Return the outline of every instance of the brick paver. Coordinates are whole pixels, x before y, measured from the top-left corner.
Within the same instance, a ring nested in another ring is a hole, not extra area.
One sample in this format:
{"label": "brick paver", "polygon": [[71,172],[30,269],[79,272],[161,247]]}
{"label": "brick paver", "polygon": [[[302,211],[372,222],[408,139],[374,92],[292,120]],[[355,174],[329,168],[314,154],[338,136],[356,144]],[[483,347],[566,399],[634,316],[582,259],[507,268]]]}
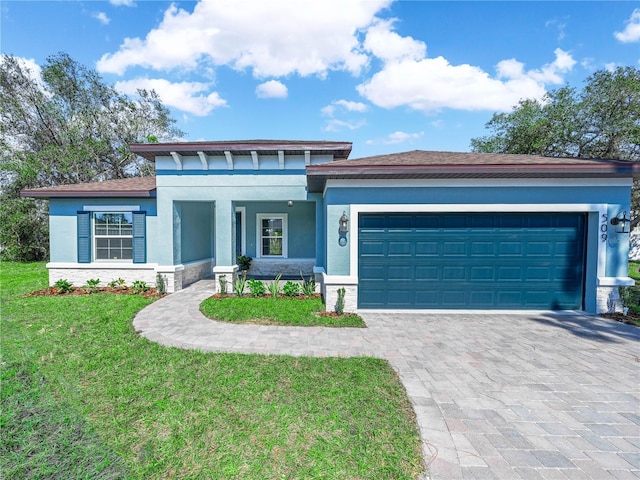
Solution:
{"label": "brick paver", "polygon": [[362,312],[367,329],[238,325],[208,320],[199,312],[199,303],[213,291],[212,281],[202,281],[157,301],[138,313],[133,323],[135,330],[150,340],[167,345],[211,351],[318,356],[348,356],[367,355],[386,358],[397,371],[413,403],[430,479],[490,478],[505,479],[536,478],[604,479],[640,478],[640,329],[592,316],[543,314],[495,314],[396,312]]}

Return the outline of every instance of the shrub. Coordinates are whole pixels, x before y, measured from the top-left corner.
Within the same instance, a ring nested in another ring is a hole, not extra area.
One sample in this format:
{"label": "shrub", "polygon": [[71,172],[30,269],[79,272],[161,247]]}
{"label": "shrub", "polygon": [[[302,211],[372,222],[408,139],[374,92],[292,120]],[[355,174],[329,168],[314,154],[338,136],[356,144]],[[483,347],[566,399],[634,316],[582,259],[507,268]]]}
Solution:
{"label": "shrub", "polygon": [[337,290],[338,297],[336,307],[336,313],[341,316],[344,312],[345,300],[344,300],[346,292],[345,288],[343,287]]}
{"label": "shrub", "polygon": [[110,287],[120,287],[125,285],[125,280],[121,278],[118,278],[111,281],[107,284]]}
{"label": "shrub", "polygon": [[315,293],[315,286],[316,286],[314,277],[310,275],[308,280],[305,279],[301,271],[300,274],[302,279],[302,283],[301,288],[302,292],[305,296],[310,297],[314,295]]}
{"label": "shrub", "polygon": [[241,255],[240,254],[237,258],[237,262],[240,270],[244,272],[249,270],[251,262],[252,262],[252,257],[245,256]]}
{"label": "shrub", "polygon": [[250,279],[247,283],[251,295],[255,297],[264,296],[266,292],[266,288],[264,282],[254,279]]}
{"label": "shrub", "polygon": [[87,293],[92,293],[96,291],[97,291],[100,281],[99,279],[88,279],[85,286],[84,287]]}
{"label": "shrub", "polygon": [[282,275],[280,272],[271,283],[270,283],[268,288],[271,295],[274,298],[278,296],[280,292],[280,280]]}
{"label": "shrub", "polygon": [[246,284],[246,274],[242,273],[244,274],[237,276],[234,282],[233,287],[234,293],[238,296],[242,296],[244,293],[245,288]]}
{"label": "shrub", "polygon": [[156,276],[156,287],[158,295],[164,295],[166,292],[166,287],[165,280],[162,275],[158,272]]}
{"label": "shrub", "polygon": [[291,281],[287,281],[284,286],[283,288],[283,292],[285,296],[291,297],[298,296],[300,293],[300,284]]}
{"label": "shrub", "polygon": [[137,280],[133,282],[132,287],[132,292],[135,294],[143,293],[147,291],[148,287],[146,282],[141,280]]}
{"label": "shrub", "polygon": [[227,275],[220,275],[219,280],[219,292],[222,296],[227,294],[228,282],[226,276]]}
{"label": "shrub", "polygon": [[69,293],[73,291],[73,287],[71,283],[68,280],[64,279],[60,279],[56,281],[54,285],[57,289],[59,293]]}

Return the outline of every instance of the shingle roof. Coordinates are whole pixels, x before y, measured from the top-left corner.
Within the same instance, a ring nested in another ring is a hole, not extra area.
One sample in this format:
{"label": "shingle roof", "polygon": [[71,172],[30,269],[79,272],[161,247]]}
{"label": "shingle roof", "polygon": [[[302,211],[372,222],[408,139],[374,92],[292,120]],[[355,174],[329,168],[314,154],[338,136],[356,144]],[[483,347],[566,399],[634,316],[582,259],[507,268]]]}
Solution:
{"label": "shingle roof", "polygon": [[283,151],[293,154],[304,154],[305,151],[309,151],[313,154],[331,154],[337,158],[348,158],[352,148],[352,142],[317,141],[280,140],[243,140],[239,141],[218,141],[140,144],[134,144],[130,146],[131,151],[151,161],[155,161],[155,156],[170,156],[174,152],[187,156],[197,156],[199,151],[209,155],[223,155],[225,151],[230,151],[235,154],[244,154],[248,155],[253,151],[269,155],[277,155],[278,151]]}
{"label": "shingle roof", "polygon": [[113,180],[56,186],[32,189],[26,189],[21,191],[21,197],[36,197],[41,198],[62,197],[155,197],[156,183],[155,175],[150,177],[137,177]]}
{"label": "shingle roof", "polygon": [[327,179],[372,179],[415,178],[482,178],[573,177],[628,177],[640,175],[640,163],[620,160],[596,159],[562,158],[533,155],[491,154],[429,151],[416,150],[407,152],[331,162],[307,167],[307,175],[309,192],[321,192]]}

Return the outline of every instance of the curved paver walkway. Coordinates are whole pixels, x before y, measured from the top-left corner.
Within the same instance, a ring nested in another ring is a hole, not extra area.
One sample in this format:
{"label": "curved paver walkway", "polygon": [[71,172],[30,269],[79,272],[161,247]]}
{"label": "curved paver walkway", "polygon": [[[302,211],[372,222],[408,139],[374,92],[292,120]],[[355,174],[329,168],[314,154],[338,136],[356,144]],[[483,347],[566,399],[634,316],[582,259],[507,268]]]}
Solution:
{"label": "curved paver walkway", "polygon": [[136,330],[148,339],[167,345],[211,351],[284,354],[300,356],[345,356],[368,355],[386,358],[397,371],[413,403],[423,441],[424,454],[432,479],[486,478],[509,479],[640,479],[640,329],[596,317],[561,315],[363,313],[367,329],[350,329],[240,325],[211,321],[199,313],[199,303],[213,292],[213,281],[201,281],[181,291],[159,300],[138,313],[133,323]]}

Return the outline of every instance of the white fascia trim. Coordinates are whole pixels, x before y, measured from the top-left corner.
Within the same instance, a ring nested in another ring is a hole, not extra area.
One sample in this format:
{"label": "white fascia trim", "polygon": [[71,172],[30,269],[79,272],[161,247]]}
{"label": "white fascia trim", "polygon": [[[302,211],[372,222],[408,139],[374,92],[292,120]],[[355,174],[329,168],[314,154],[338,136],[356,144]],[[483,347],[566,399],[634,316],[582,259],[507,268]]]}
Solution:
{"label": "white fascia trim", "polygon": [[140,211],[140,206],[128,205],[116,205],[118,206],[110,205],[83,205],[83,211],[100,212],[123,212]]}
{"label": "white fascia trim", "polygon": [[146,263],[142,264],[138,263],[116,262],[110,262],[106,261],[106,262],[81,263],[69,262],[50,262],[46,264],[46,268],[61,269],[112,269],[116,270],[119,269],[144,270],[157,268],[157,263]]}
{"label": "white fascia trim", "polygon": [[[351,226],[349,234],[350,250],[350,272],[358,272],[358,262],[359,256],[358,245],[359,213],[427,213],[431,212],[439,213],[540,213],[581,212],[585,213],[598,212],[599,221],[607,215],[607,204],[513,204],[508,204],[351,204],[349,213]],[[605,277],[606,254],[607,242],[598,241],[598,256],[597,273],[598,277]]]}
{"label": "white fascia trim", "polygon": [[629,277],[597,277],[597,286],[631,286],[635,285],[635,280]]}
{"label": "white fascia trim", "polygon": [[327,179],[325,188],[370,188],[391,187],[400,188],[423,187],[567,187],[565,186],[577,187],[581,186],[586,187],[630,187],[634,184],[632,178],[480,178],[476,179],[470,178],[453,178],[449,179],[436,178],[432,179],[371,179],[367,180],[349,179]]}

